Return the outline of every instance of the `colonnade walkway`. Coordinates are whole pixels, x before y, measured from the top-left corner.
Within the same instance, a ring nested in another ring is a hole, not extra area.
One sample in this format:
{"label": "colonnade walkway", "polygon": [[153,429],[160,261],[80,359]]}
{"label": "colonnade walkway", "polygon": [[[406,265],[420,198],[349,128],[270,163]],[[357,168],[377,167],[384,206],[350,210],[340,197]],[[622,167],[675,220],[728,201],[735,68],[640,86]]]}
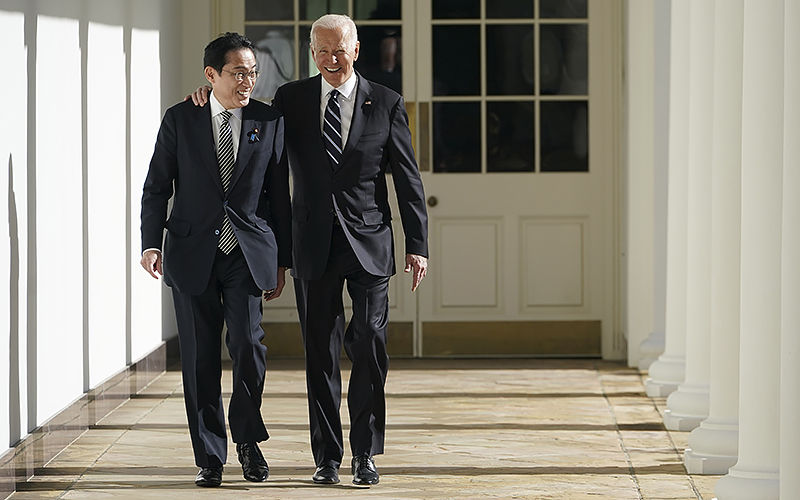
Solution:
{"label": "colonnade walkway", "polygon": [[[349,468],[343,466],[339,486],[315,485],[311,480],[314,469],[309,446],[307,407],[302,359],[269,361],[262,412],[272,438],[261,446],[272,472],[265,484],[245,482],[232,443],[221,488],[204,489],[194,486],[195,468],[186,426],[180,372],[172,368],[82,434],[29,479],[20,481],[11,500],[56,499],[291,499],[368,498],[391,499],[599,499],[712,499],[717,476],[688,476],[681,460],[689,433],[667,431],[661,421],[666,400],[646,397],[642,373],[621,364],[594,360],[426,360],[392,359],[387,386],[388,411],[386,453],[375,458],[382,482],[370,488],[352,486]],[[223,390],[230,390],[230,369],[224,372]],[[348,422],[346,405],[343,401],[343,421]]]}

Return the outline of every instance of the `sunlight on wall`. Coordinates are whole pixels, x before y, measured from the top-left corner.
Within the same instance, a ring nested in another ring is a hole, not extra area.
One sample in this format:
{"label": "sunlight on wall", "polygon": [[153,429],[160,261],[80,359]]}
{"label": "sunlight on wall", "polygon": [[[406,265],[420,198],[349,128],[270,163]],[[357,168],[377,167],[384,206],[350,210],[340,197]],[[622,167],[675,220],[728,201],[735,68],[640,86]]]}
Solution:
{"label": "sunlight on wall", "polygon": [[[14,240],[14,220],[19,209],[14,180],[25,175],[26,155],[24,133],[27,115],[24,96],[27,90],[27,79],[19,72],[19,78],[4,82],[4,94],[20,97],[7,100],[4,110],[5,119],[0,122],[0,192],[3,200],[0,204],[0,262],[12,262],[13,247],[20,243]],[[19,370],[20,330],[12,323],[12,313],[19,314],[19,305],[14,303],[15,296],[19,296],[18,284],[13,281],[12,265],[0,267],[0,346],[10,346],[9,354],[0,356],[0,414],[9,415],[9,409],[17,406],[21,388],[18,380]],[[22,14],[0,12],[0,44],[3,48],[5,63],[15,68],[25,68],[27,58],[24,45],[24,18]],[[19,421],[16,422],[16,432],[8,426],[0,426],[0,450],[19,437]]]}
{"label": "sunlight on wall", "polygon": [[[64,407],[83,391],[83,316],[82,220],[82,189],[81,58],[79,42],[79,24],[78,20],[39,16],[37,32],[36,83],[36,157],[37,161],[36,190],[38,210],[36,216],[36,231],[38,267],[36,280],[39,300],[37,310],[38,423],[42,423],[42,416],[49,417]],[[60,366],[59,371],[53,371],[52,366]]]}
{"label": "sunlight on wall", "polygon": [[125,364],[125,328],[126,306],[124,284],[126,280],[126,226],[121,223],[126,217],[126,73],[122,26],[111,26],[90,22],[88,26],[87,87],[88,204],[89,308],[88,322],[89,336],[89,387],[93,387],[118,371],[120,366]]}
{"label": "sunlight on wall", "polygon": [[137,81],[158,82],[161,78],[160,72],[161,64],[158,59],[160,39],[158,30],[133,29],[131,35],[131,83],[133,87],[131,94],[130,130],[131,144],[131,254],[132,258],[131,283],[132,316],[131,321],[131,361],[136,361],[146,354],[161,341],[162,310],[161,305],[161,282],[155,280],[140,267],[139,260],[141,249],[140,218],[142,189],[154,148],[161,117],[161,104],[160,85],[142,85],[137,89]]}
{"label": "sunlight on wall", "polygon": [[[0,345],[9,346],[8,355],[0,357],[0,392],[3,396],[0,406],[3,415],[12,415],[8,426],[0,426],[0,448],[16,441],[25,433],[27,420],[27,288],[26,271],[28,263],[27,248],[27,144],[28,104],[26,99],[28,80],[26,76],[27,52],[24,42],[24,14],[18,13],[0,12],[0,44],[4,52],[4,60],[8,67],[20,69],[17,78],[9,79],[3,84],[5,95],[13,97],[5,99],[4,112],[7,119],[0,121],[0,159],[3,167],[0,171],[0,182],[3,202],[0,206],[3,227],[2,248],[0,252],[0,262],[10,262],[11,265],[3,267],[0,279],[0,300],[2,304],[0,323]],[[20,411],[18,415],[8,408]]]}

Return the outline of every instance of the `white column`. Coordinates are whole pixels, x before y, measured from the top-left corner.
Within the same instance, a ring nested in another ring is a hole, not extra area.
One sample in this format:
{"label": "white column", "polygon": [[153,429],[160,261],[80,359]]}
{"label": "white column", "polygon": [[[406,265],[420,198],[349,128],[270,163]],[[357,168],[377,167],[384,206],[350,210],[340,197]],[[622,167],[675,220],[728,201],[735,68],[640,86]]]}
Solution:
{"label": "white column", "polygon": [[716,1],[714,73],[714,115],[712,153],[711,302],[711,346],[709,416],[690,435],[684,457],[684,463],[689,473],[723,475],[736,463],[738,450],[740,277],[741,211],[742,53],[744,0]]}
{"label": "white column", "polygon": [[800,319],[800,262],[798,258],[800,254],[800,200],[798,196],[800,189],[800,127],[800,38],[797,27],[800,22],[800,2],[787,0],[785,4],[785,72],[784,130],[783,207],[783,260],[781,347],[781,437],[780,470],[785,472],[780,477],[780,500],[793,500],[800,496],[800,408]]}
{"label": "white column", "polygon": [[714,2],[690,2],[689,113],[687,225],[686,349],[685,364],[685,381],[667,399],[667,409],[664,416],[665,425],[669,430],[689,431],[697,427],[708,415],[710,343],[711,257],[711,175],[713,118],[714,50]]}
{"label": "white column", "polygon": [[664,353],[649,368],[649,377],[646,384],[646,393],[652,397],[664,397],[673,392],[684,379],[686,327],[686,258],[687,232],[688,142],[689,88],[688,84],[689,60],[689,0],[673,0],[671,7],[670,52],[669,172],[668,189],[667,253],[666,332]]}
{"label": "white column", "polygon": [[[742,141],[741,314],[739,436],[738,462],[716,483],[715,492],[719,500],[777,500],[779,496],[780,422],[781,234],[782,218],[784,55],[784,0],[745,0],[743,74]],[[798,474],[797,470],[788,470],[786,474]]]}
{"label": "white column", "polygon": [[628,19],[626,52],[627,64],[627,104],[626,108],[628,128],[627,153],[627,187],[625,216],[627,221],[627,237],[625,254],[627,262],[626,282],[626,335],[628,343],[628,365],[642,367],[640,360],[641,353],[639,348],[643,340],[651,333],[653,325],[653,200],[654,196],[653,169],[654,154],[653,147],[653,90],[654,86],[653,57],[653,4],[649,2],[628,2],[626,6]]}
{"label": "white column", "polygon": [[667,196],[669,152],[669,111],[670,95],[669,86],[670,64],[670,16],[671,0],[654,0],[653,5],[653,71],[654,75],[653,106],[653,212],[652,217],[653,231],[653,320],[652,333],[640,346],[639,370],[647,370],[665,350],[666,269],[667,239]]}

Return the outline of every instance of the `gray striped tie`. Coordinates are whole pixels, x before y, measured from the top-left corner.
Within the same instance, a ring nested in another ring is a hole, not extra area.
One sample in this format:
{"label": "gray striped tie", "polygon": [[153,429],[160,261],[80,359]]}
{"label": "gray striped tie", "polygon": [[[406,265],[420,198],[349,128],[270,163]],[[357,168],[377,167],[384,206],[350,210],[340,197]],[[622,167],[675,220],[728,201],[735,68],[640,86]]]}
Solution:
{"label": "gray striped tie", "polygon": [[[231,129],[229,120],[232,115],[228,110],[221,112],[223,120],[220,126],[219,141],[219,146],[217,152],[221,180],[224,191],[227,195],[235,162]],[[227,214],[225,214],[223,220],[218,246],[225,254],[229,254],[238,244],[236,237]]]}
{"label": "gray striped tie", "polygon": [[341,113],[338,98],[339,93],[335,88],[330,92],[330,96],[324,114],[323,133],[325,140],[325,147],[334,166],[338,166],[340,162],[342,155]]}

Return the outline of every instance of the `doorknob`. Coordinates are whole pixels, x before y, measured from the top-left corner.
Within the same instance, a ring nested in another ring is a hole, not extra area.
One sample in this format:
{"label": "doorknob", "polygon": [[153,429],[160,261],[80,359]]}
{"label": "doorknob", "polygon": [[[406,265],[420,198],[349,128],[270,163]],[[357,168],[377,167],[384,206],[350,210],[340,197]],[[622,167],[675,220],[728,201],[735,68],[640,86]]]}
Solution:
{"label": "doorknob", "polygon": [[430,196],[427,201],[427,204],[431,207],[435,207],[438,203],[438,199],[434,196]]}

